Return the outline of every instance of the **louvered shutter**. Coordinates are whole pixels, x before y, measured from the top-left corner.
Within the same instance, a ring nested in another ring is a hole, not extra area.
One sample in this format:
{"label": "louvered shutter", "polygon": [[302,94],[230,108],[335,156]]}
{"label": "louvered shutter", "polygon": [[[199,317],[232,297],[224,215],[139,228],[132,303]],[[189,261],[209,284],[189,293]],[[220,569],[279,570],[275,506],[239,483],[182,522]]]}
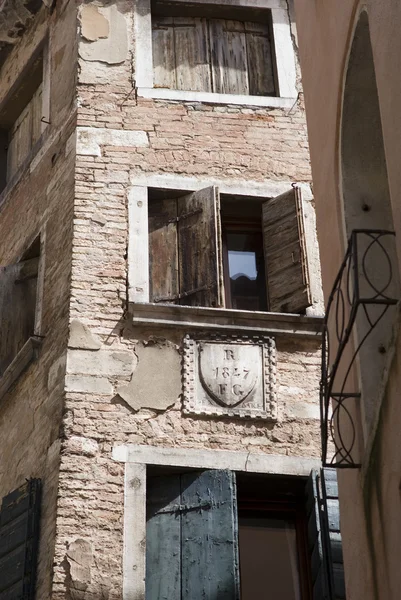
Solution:
{"label": "louvered shutter", "polygon": [[213,186],[189,194],[177,200],[179,281],[180,285],[180,304],[186,305],[212,307],[221,307],[224,303],[224,292],[222,258],[220,210],[220,201],[218,189]]}
{"label": "louvered shutter", "polygon": [[0,515],[0,600],[33,600],[35,593],[35,584],[39,531],[40,503],[41,482],[37,479],[31,479],[18,489],[3,498]]}
{"label": "louvered shutter", "polygon": [[229,471],[213,471],[149,478],[147,494],[146,586],[146,600],[200,600],[204,598],[223,600],[238,600],[239,594],[237,501],[236,497],[235,474]]}
{"label": "louvered shutter", "polygon": [[301,192],[300,188],[294,187],[289,191],[273,199],[266,201],[263,205],[263,231],[266,273],[270,312],[277,312],[302,313],[311,303],[311,298],[306,251]]}
{"label": "louvered shutter", "polygon": [[313,591],[313,600],[345,600],[344,572],[341,537],[339,523],[339,508],[336,469],[321,469],[320,474],[313,470],[308,480],[306,491],[306,503],[308,518],[308,541],[311,560]]}
{"label": "louvered shutter", "polygon": [[37,285],[39,258],[34,258],[4,267],[0,267],[0,328],[1,332],[0,341],[0,375],[1,375],[28,339],[34,332]]}

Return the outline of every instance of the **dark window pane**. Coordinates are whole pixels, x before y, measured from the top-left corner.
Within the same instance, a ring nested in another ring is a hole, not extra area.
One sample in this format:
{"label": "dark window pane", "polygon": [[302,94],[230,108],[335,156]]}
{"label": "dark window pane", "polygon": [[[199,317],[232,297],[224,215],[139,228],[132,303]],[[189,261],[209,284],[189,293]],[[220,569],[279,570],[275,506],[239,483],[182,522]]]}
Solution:
{"label": "dark window pane", "polygon": [[301,595],[295,526],[294,522],[286,519],[272,518],[240,517],[239,526],[241,600],[301,600]]}

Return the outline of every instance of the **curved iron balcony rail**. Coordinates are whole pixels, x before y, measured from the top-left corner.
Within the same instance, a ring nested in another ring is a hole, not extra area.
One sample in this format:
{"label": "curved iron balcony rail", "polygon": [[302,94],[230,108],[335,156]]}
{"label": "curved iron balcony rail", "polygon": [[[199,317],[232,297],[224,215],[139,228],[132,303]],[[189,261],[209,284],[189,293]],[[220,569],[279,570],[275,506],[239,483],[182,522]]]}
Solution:
{"label": "curved iron balcony rail", "polygon": [[[355,412],[352,408],[352,401],[360,401],[361,395],[359,390],[349,391],[351,373],[359,352],[372,332],[382,320],[390,306],[397,304],[398,300],[389,295],[394,273],[390,255],[385,246],[391,236],[396,236],[392,230],[353,230],[349,240],[347,250],[328,300],[323,331],[322,362],[322,374],[320,386],[320,398],[322,453],[323,466],[357,468],[361,466],[355,459],[357,434],[355,423]],[[349,360],[348,365],[340,364],[360,311],[366,320],[364,332]],[[369,261],[375,260],[374,253],[379,256],[381,280],[380,287],[372,276],[372,266]],[[379,307],[373,319],[369,311],[369,306]]]}

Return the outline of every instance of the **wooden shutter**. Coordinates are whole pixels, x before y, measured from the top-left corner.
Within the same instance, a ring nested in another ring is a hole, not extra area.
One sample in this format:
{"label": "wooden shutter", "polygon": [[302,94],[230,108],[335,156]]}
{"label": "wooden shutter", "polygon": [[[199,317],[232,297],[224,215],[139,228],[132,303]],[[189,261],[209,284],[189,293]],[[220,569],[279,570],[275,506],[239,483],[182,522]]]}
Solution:
{"label": "wooden shutter", "polygon": [[245,29],[244,22],[224,19],[210,19],[209,26],[213,91],[217,93],[242,94],[249,95],[249,86],[246,47]]}
{"label": "wooden shutter", "polygon": [[152,16],[152,47],[153,59],[154,81],[154,87],[161,88],[177,89],[175,62],[174,37],[174,32],[173,17]]}
{"label": "wooden shutter", "polygon": [[146,586],[146,600],[200,600],[204,598],[220,600],[239,600],[238,545],[238,533],[235,476],[234,472],[217,470],[169,476],[149,478],[147,494]]}
{"label": "wooden shutter", "polygon": [[168,17],[155,15],[152,19],[152,30],[154,81],[154,87],[191,91],[211,91],[211,81],[208,34],[206,19],[191,17]]}
{"label": "wooden shutter", "polygon": [[32,107],[30,102],[22,112],[16,121],[10,132],[9,142],[7,156],[7,180],[11,178],[28,155],[31,149],[32,141]]}
{"label": "wooden shutter", "polygon": [[268,23],[245,22],[248,73],[249,83],[249,95],[268,96],[275,95],[275,87],[270,37],[270,28]]}
{"label": "wooden shutter", "polygon": [[306,491],[306,503],[308,518],[308,541],[311,560],[313,591],[313,600],[345,600],[344,572],[340,529],[337,478],[335,469],[321,469],[320,474],[313,470],[308,480]]}
{"label": "wooden shutter", "polygon": [[35,584],[39,531],[40,503],[41,482],[37,479],[31,479],[18,489],[3,498],[0,515],[0,600],[33,600],[35,593]]}
{"label": "wooden shutter", "polygon": [[221,307],[224,303],[224,293],[221,240],[220,205],[219,193],[217,188],[213,186],[189,194],[178,199],[177,203],[179,280],[180,284],[180,304],[196,306]]}
{"label": "wooden shutter", "polygon": [[149,202],[148,210],[149,230],[149,276],[150,284],[149,289],[151,302],[176,303],[179,297],[179,279],[177,237],[177,199],[167,200],[153,200]]}
{"label": "wooden shutter", "polygon": [[325,468],[321,470],[321,481],[322,499],[324,510],[322,514],[322,530],[328,558],[329,570],[329,580],[332,600],[342,600],[346,599],[345,590],[344,570],[340,524],[340,515],[337,478],[336,470],[332,468]]}
{"label": "wooden shutter", "polygon": [[269,311],[276,312],[302,313],[311,303],[311,298],[306,251],[301,192],[300,188],[294,187],[289,191],[263,204],[263,231],[266,275],[269,300]]}
{"label": "wooden shutter", "polygon": [[39,259],[35,258],[5,267],[0,267],[0,328],[1,332],[0,341],[0,375],[1,375],[28,339],[34,332],[37,286],[37,279]]}
{"label": "wooden shutter", "polygon": [[31,115],[32,123],[32,132],[31,147],[37,142],[41,135],[42,131],[43,104],[43,85],[41,84],[36,91],[32,98],[31,103],[30,101],[31,106],[32,116]]}

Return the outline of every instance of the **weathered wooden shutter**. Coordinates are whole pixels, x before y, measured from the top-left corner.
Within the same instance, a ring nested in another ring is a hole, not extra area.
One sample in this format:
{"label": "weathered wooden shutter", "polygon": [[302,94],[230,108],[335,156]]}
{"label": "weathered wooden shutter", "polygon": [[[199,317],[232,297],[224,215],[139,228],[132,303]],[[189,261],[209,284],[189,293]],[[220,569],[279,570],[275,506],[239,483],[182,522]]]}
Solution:
{"label": "weathered wooden shutter", "polygon": [[0,341],[0,375],[4,371],[28,339],[34,332],[37,286],[37,279],[39,259],[34,258],[5,267],[0,267],[0,328],[1,332]]}
{"label": "weathered wooden shutter", "polygon": [[165,88],[190,91],[211,91],[211,83],[209,49],[207,25],[206,19],[191,17],[168,17],[155,15],[152,19],[153,51],[154,86]]}
{"label": "weathered wooden shutter", "polygon": [[244,22],[238,21],[232,21],[225,19],[210,19],[209,24],[210,47],[212,63],[211,66],[213,87],[213,91],[217,93],[244,94],[249,96],[249,87],[245,31]]}
{"label": "weathered wooden shutter", "polygon": [[308,518],[308,541],[311,560],[313,591],[313,600],[345,600],[344,572],[341,537],[339,523],[339,508],[336,469],[322,469],[320,474],[313,470],[308,480],[306,491],[306,503]]}
{"label": "weathered wooden shutter", "polygon": [[234,472],[217,470],[177,475],[149,478],[147,494],[146,586],[146,600],[199,600],[203,599],[238,600],[239,595],[238,548],[238,533],[235,476]]}
{"label": "weathered wooden shutter", "polygon": [[158,200],[149,202],[148,212],[149,230],[149,284],[150,302],[174,303],[178,301],[179,295],[179,280],[177,234],[177,201],[174,199],[168,200]]}
{"label": "weathered wooden shutter", "polygon": [[41,84],[36,91],[32,98],[31,103],[30,101],[32,116],[31,115],[32,123],[32,134],[31,147],[37,142],[41,135],[42,131],[43,104],[43,85]]}
{"label": "weathered wooden shutter", "polygon": [[220,210],[220,201],[218,189],[213,186],[189,194],[177,200],[179,281],[180,285],[180,304],[196,306],[219,307],[224,306],[224,294]]}
{"label": "weathered wooden shutter", "polygon": [[265,263],[269,301],[269,311],[276,312],[302,313],[311,303],[311,298],[306,250],[301,191],[297,186],[289,191],[263,204],[263,228]]}
{"label": "weathered wooden shutter", "polygon": [[268,23],[245,22],[245,27],[249,88],[249,95],[268,96],[275,95],[275,88],[274,73],[272,57],[270,35],[270,28]]}
{"label": "weathered wooden shutter", "polygon": [[32,107],[30,102],[22,112],[16,121],[10,132],[9,142],[7,156],[7,180],[11,178],[28,155],[30,151],[32,143]]}
{"label": "weathered wooden shutter", "polygon": [[33,600],[35,592],[35,582],[39,533],[40,502],[41,482],[37,479],[31,479],[18,489],[3,498],[0,515],[0,600]]}

